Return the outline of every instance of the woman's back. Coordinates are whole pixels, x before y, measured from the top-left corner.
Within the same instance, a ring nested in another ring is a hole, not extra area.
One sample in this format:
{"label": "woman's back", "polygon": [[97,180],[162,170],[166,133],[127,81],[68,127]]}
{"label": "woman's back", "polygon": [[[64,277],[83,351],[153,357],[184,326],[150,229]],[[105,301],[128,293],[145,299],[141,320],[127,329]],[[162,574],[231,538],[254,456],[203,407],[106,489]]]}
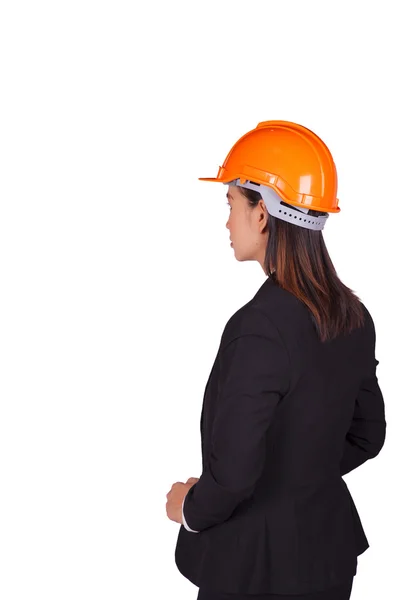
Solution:
{"label": "woman's back", "polygon": [[283,289],[270,276],[251,300],[228,320],[221,337],[221,343],[205,389],[201,422],[203,472],[199,482],[191,488],[185,500],[185,515],[188,525],[200,533],[194,534],[181,527],[176,550],[176,561],[180,571],[198,586],[233,593],[309,593],[337,585],[355,575],[358,556],[369,546],[355,506],[342,475],[377,454],[384,443],[385,433],[384,403],[375,374],[375,335],[373,322],[366,308],[365,326],[327,342],[320,341],[308,310],[295,296]]}

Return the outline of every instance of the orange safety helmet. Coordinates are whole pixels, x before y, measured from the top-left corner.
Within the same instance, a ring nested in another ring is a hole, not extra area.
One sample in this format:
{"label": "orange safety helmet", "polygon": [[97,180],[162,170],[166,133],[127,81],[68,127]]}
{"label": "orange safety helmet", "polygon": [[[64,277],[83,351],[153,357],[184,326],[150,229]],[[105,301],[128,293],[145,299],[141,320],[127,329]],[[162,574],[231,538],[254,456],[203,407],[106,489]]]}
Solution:
{"label": "orange safety helmet", "polygon": [[[322,230],[329,214],[318,217],[300,218],[299,212],[307,214],[310,209],[330,213],[339,213],[337,194],[337,172],[331,153],[323,141],[312,131],[298,124],[286,121],[277,120],[260,122],[257,127],[244,135],[234,144],[215,178],[198,178],[203,181],[213,181],[255,189],[261,193],[269,211],[275,216],[300,226],[312,229]],[[292,214],[283,210],[285,203],[295,207]]]}

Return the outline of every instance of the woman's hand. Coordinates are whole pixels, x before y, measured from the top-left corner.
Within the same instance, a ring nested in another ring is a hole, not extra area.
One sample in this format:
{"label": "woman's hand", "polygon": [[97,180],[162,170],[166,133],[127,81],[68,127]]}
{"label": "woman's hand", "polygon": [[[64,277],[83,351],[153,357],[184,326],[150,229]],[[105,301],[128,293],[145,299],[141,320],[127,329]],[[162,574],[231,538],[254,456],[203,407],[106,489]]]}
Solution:
{"label": "woman's hand", "polygon": [[169,519],[178,523],[183,524],[182,513],[182,503],[185,497],[189,490],[200,478],[190,477],[186,483],[181,482],[177,482],[173,484],[170,490],[166,495],[167,499],[166,508],[167,515]]}

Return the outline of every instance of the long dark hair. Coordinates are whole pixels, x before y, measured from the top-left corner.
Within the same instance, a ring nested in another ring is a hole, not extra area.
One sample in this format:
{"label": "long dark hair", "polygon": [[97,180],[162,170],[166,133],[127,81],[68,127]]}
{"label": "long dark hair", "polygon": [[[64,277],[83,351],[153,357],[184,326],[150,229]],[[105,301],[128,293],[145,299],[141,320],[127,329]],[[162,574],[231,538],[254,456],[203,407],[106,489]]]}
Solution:
{"label": "long dark hair", "polygon": [[[364,324],[364,311],[360,300],[353,290],[342,283],[338,276],[328,253],[321,231],[307,229],[282,220],[268,214],[268,221],[263,231],[268,233],[268,239],[264,267],[267,275],[273,277],[281,287],[292,293],[309,308],[314,325],[322,342],[330,340],[341,334],[346,334]],[[245,196],[250,208],[255,208],[263,197],[259,192],[239,187],[240,192]],[[307,213],[311,216],[327,215],[323,212],[311,210]],[[282,204],[296,211],[294,206],[282,202]]]}

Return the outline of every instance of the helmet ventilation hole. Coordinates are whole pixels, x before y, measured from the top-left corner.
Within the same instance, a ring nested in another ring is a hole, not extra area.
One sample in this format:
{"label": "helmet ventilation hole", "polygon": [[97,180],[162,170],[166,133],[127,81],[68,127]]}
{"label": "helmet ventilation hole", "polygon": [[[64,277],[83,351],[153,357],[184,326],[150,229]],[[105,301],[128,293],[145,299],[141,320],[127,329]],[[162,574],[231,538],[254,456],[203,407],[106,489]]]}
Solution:
{"label": "helmet ventilation hole", "polygon": [[314,225],[317,222],[309,220],[308,220],[304,218],[298,217],[296,215],[292,215],[292,213],[289,213],[289,215],[285,210],[284,212],[280,209],[279,208],[279,213],[282,213],[286,215],[288,214],[289,217],[291,217],[295,219],[299,218],[299,221],[303,221],[302,220],[305,222],[310,223]]}

